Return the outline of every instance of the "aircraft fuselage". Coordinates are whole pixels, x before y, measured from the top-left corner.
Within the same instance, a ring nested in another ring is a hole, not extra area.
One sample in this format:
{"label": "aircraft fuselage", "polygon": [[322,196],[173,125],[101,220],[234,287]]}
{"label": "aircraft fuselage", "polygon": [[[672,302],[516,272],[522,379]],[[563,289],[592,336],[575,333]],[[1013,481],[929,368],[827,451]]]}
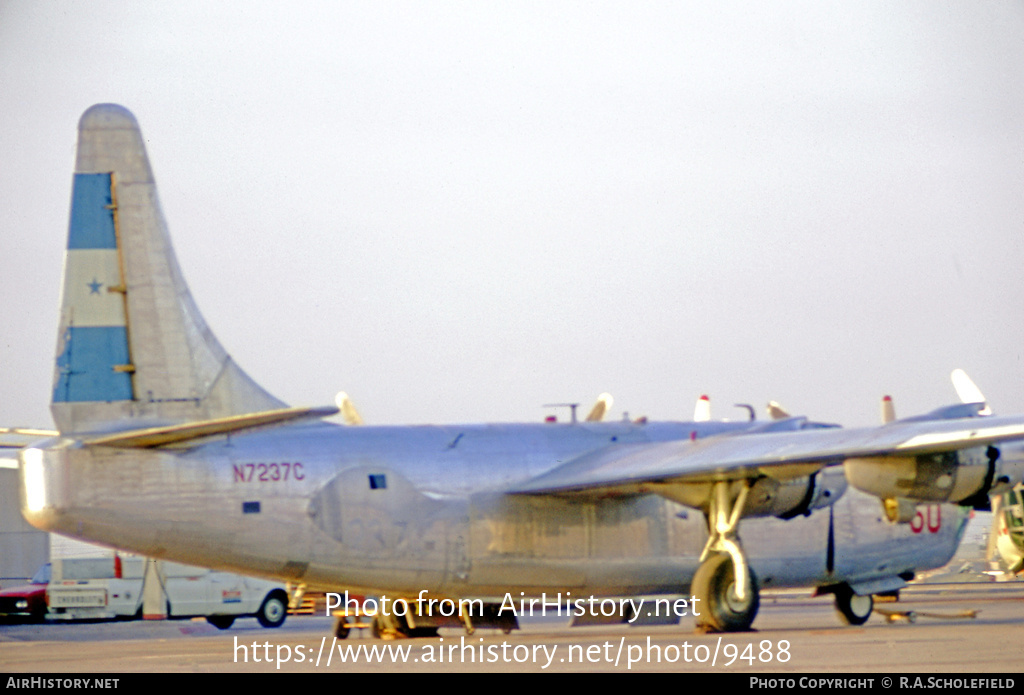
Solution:
{"label": "aircraft fuselage", "polygon": [[[563,592],[594,595],[674,594],[686,592],[708,535],[704,514],[655,494],[599,495],[509,495],[504,491],[590,451],[615,444],[685,439],[748,426],[743,423],[602,423],[391,427],[344,427],[317,421],[216,437],[189,448],[137,449],[76,444],[29,449],[23,456],[23,514],[37,526],[161,558],[303,582],[312,587],[414,595],[423,590],[455,598]],[[754,518],[743,520],[740,533],[761,587],[831,585],[939,567],[950,559],[958,543],[965,516],[954,505],[921,505],[919,522],[888,524],[877,498],[849,489],[831,506],[794,519]],[[841,466],[820,474],[843,476]]]}

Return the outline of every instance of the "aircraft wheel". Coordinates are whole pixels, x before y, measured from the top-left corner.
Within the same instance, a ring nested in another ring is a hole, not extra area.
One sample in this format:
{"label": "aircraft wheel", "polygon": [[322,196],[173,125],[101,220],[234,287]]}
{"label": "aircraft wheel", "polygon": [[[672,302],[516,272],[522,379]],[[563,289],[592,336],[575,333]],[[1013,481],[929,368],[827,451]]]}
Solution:
{"label": "aircraft wheel", "polygon": [[845,585],[835,592],[835,606],[846,623],[850,625],[862,625],[867,621],[873,610],[873,596],[869,594],[864,596],[856,595],[849,586]]}
{"label": "aircraft wheel", "polygon": [[221,630],[225,630],[231,627],[235,619],[234,616],[214,615],[206,616],[206,620],[212,625]]}
{"label": "aircraft wheel", "polygon": [[350,629],[348,623],[347,618],[339,616],[335,618],[334,635],[339,639],[346,639],[350,633]]}
{"label": "aircraft wheel", "polygon": [[701,614],[695,618],[698,629],[720,632],[732,632],[749,630],[759,609],[759,594],[755,574],[749,569],[748,595],[745,601],[740,601],[735,594],[735,578],[732,558],[727,553],[715,553],[700,566],[695,574],[691,588],[692,592],[700,602],[697,607]]}
{"label": "aircraft wheel", "polygon": [[407,636],[413,638],[424,638],[437,637],[439,634],[439,629],[436,627],[420,627],[408,631]]}
{"label": "aircraft wheel", "polygon": [[280,593],[271,593],[264,601],[256,615],[258,621],[261,626],[267,628],[273,628],[280,627],[284,622],[287,615],[287,599]]}
{"label": "aircraft wheel", "polygon": [[398,633],[407,638],[425,638],[438,636],[438,627],[421,626],[414,628],[410,627],[408,616],[404,616],[397,619],[398,627],[397,626]]}

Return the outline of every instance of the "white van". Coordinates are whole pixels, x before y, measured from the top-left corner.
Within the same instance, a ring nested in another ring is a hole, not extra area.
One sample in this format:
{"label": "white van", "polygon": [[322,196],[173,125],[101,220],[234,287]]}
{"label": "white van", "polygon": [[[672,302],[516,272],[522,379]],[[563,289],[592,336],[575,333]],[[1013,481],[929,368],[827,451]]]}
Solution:
{"label": "white van", "polygon": [[[283,584],[158,560],[148,576],[160,584],[158,596],[165,602],[157,612],[169,618],[189,618],[202,616],[219,629],[228,629],[237,617],[254,616],[263,627],[279,627],[287,616],[288,596]],[[52,560],[52,576],[47,590],[48,618],[61,620],[104,619],[130,619],[143,617],[147,558],[114,555],[100,558],[65,558]]]}

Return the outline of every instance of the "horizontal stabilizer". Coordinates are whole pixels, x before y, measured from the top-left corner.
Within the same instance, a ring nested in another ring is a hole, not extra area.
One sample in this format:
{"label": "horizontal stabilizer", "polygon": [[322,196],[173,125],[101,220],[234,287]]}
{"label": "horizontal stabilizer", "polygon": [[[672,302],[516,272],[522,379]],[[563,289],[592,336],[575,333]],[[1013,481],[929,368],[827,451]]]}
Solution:
{"label": "horizontal stabilizer", "polygon": [[59,436],[58,432],[51,430],[28,428],[0,428],[0,449],[19,449],[29,445],[41,439]]}
{"label": "horizontal stabilizer", "polygon": [[84,444],[132,448],[151,448],[181,443],[205,437],[229,433],[306,417],[326,417],[338,413],[338,408],[331,406],[315,408],[301,407],[280,409],[181,424],[146,428],[114,433],[85,439]]}

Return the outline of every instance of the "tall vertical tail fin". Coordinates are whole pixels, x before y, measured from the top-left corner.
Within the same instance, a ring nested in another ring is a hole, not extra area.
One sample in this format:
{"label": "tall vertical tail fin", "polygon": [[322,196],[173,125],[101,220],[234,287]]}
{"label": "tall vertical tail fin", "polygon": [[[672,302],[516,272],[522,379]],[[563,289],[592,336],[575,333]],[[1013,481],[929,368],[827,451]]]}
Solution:
{"label": "tall vertical tail fin", "polygon": [[154,181],[138,123],[130,112],[118,105],[103,104],[90,107],[80,119],[51,410],[59,430],[64,433],[112,430],[149,425],[186,423],[285,407],[283,403],[258,386],[231,360],[200,315],[179,269],[159,205]]}

